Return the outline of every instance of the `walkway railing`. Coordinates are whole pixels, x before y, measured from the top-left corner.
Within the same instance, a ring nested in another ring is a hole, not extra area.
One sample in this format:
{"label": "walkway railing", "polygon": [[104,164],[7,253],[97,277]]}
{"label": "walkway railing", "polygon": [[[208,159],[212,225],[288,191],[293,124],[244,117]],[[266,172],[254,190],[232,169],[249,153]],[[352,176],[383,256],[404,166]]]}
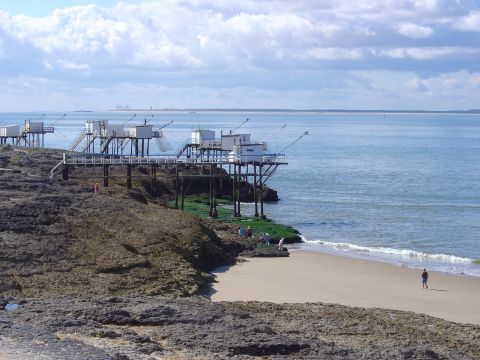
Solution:
{"label": "walkway railing", "polygon": [[253,163],[265,165],[286,165],[284,154],[271,154],[260,156],[256,159],[246,161],[240,156],[233,157],[231,156],[224,156],[199,159],[192,157],[182,157],[178,158],[174,155],[143,156],[135,156],[99,154],[68,154],[64,153],[62,162],[60,162],[51,170],[50,175],[52,179],[60,170],[62,166],[103,166],[107,165],[112,166],[141,165],[165,165],[188,164],[196,165],[209,164],[219,165],[238,164],[246,164]]}

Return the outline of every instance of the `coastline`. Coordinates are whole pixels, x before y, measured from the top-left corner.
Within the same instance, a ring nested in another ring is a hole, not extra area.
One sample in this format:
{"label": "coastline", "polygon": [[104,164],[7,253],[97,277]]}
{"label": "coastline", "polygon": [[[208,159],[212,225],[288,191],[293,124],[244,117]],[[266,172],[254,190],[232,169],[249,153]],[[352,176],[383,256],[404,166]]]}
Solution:
{"label": "coastline", "polygon": [[[166,208],[151,200],[141,188],[127,190],[118,183],[95,194],[88,181],[47,180],[48,171],[60,161],[61,153],[49,150],[22,149],[2,146],[0,160],[9,171],[0,171],[0,196],[5,200],[0,205],[3,216],[1,239],[3,256],[0,280],[0,358],[42,358],[54,360],[115,359],[179,359],[279,358],[392,359],[396,358],[447,359],[480,359],[480,326],[459,324],[413,313],[316,303],[280,304],[253,302],[213,302],[200,295],[213,278],[208,271],[221,264],[229,263],[240,251],[253,247],[240,238],[232,225],[201,219],[180,211]],[[275,261],[271,259],[256,259],[268,270]],[[283,282],[283,273],[274,275],[278,281]]]}
{"label": "coastline", "polygon": [[292,252],[290,258],[274,258],[264,259],[258,258],[246,259],[222,272],[214,272],[217,282],[212,285],[211,301],[264,301],[276,303],[301,303],[320,302],[367,308],[377,308],[409,311],[432,316],[455,322],[469,324],[480,324],[480,279],[466,276],[446,274],[430,271],[429,290],[422,289],[419,270],[373,261],[340,256],[311,251],[297,250]]}

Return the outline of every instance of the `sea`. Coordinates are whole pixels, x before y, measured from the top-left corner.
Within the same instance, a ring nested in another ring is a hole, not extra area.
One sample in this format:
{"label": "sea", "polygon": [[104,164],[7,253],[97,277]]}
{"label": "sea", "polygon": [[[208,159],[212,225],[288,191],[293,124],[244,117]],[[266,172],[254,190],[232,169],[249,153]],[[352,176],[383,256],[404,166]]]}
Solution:
{"label": "sea", "polygon": [[[55,127],[55,133],[46,135],[45,147],[67,149],[87,120],[107,120],[113,124],[136,125],[145,121],[159,127],[174,122],[164,128],[164,132],[173,149],[177,149],[195,128],[227,132],[233,130],[237,133],[252,133],[252,140],[267,141],[269,153],[284,153],[288,165],[280,166],[276,174],[269,179],[267,185],[277,190],[280,200],[265,206],[265,214],[275,221],[289,225],[299,230],[304,240],[300,247],[309,250],[384,262],[412,268],[421,268],[448,273],[480,277],[480,266],[472,262],[480,257],[480,114],[434,113],[292,112],[260,111],[141,111],[78,112],[58,113],[0,113],[0,126],[40,120]],[[252,204],[242,204],[242,214],[252,214]]]}

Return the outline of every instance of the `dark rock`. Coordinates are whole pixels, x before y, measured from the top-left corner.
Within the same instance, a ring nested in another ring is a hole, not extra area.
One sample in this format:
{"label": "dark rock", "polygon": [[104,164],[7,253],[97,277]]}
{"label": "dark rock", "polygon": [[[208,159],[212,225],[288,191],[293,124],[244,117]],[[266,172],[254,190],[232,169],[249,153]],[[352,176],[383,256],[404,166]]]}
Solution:
{"label": "dark rock", "polygon": [[147,343],[140,346],[139,347],[139,351],[144,354],[148,354],[149,355],[155,352],[160,352],[162,351],[162,347],[159,345],[155,343]]}
{"label": "dark rock", "polygon": [[90,331],[90,336],[96,337],[99,338],[106,338],[113,339],[121,337],[122,335],[112,330],[105,330],[101,329],[103,330],[95,330],[91,332]]}
{"label": "dark rock", "polygon": [[255,342],[248,344],[242,344],[234,346],[229,349],[229,355],[242,355],[259,356],[284,355],[297,354],[301,350],[308,348],[308,344],[301,344],[293,342],[285,343],[262,343]]}
{"label": "dark rock", "polygon": [[112,308],[106,307],[108,308],[100,308],[96,310],[89,316],[94,320],[102,324],[127,325],[133,325],[134,321],[131,316],[129,312],[123,309],[119,308]]}
{"label": "dark rock", "polygon": [[128,356],[122,353],[115,353],[112,357],[113,360],[131,360]]}

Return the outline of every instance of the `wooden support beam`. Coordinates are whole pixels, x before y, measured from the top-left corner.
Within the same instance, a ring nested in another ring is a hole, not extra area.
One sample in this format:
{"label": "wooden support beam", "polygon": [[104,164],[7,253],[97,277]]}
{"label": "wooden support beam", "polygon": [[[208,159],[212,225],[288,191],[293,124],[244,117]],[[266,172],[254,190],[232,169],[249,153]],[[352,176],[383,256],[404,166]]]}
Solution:
{"label": "wooden support beam", "polygon": [[[216,177],[217,167],[215,166],[213,170],[213,207],[212,212],[215,219],[217,216],[217,204],[216,200],[217,194],[217,187],[216,182],[217,184]],[[220,175],[221,177],[221,174]]]}
{"label": "wooden support beam", "polygon": [[213,209],[213,165],[210,165],[209,182],[209,198],[210,212],[210,216]]}
{"label": "wooden support beam", "polygon": [[255,211],[254,215],[255,217],[259,217],[258,208],[258,203],[257,184],[257,167],[255,163],[253,165],[254,172],[253,191],[254,203],[255,207]]}
{"label": "wooden support beam", "polygon": [[179,166],[177,162],[176,166],[175,183],[175,208],[178,209],[178,199],[179,181]]}
{"label": "wooden support beam", "polygon": [[127,181],[126,183],[127,189],[131,189],[132,187],[132,177],[131,173],[132,167],[129,163],[127,166]]}
{"label": "wooden support beam", "polygon": [[241,217],[240,201],[241,195],[241,165],[239,162],[238,169],[238,181],[237,198],[238,202],[237,207],[237,216],[240,217]]}
{"label": "wooden support beam", "polygon": [[[184,188],[184,179],[182,174],[181,181],[181,191],[180,189],[181,195],[181,211],[184,211],[184,201],[185,197]],[[183,175],[183,172],[182,173]]]}
{"label": "wooden support beam", "polygon": [[155,164],[152,164],[151,167],[151,196],[154,197],[156,196],[156,168]]}
{"label": "wooden support beam", "polygon": [[108,187],[109,185],[109,165],[105,165],[103,166],[104,176],[104,187]]}
{"label": "wooden support beam", "polygon": [[64,165],[63,170],[63,180],[68,180],[69,178],[69,165]]}
{"label": "wooden support beam", "polygon": [[236,164],[233,164],[234,174],[233,172],[232,187],[232,200],[234,208],[234,217],[237,217],[237,198],[236,193],[237,173],[237,169]]}
{"label": "wooden support beam", "polygon": [[264,212],[263,193],[263,175],[262,170],[263,166],[261,165],[259,166],[259,170],[260,182],[259,180],[260,186],[260,216],[261,218],[265,218]]}

